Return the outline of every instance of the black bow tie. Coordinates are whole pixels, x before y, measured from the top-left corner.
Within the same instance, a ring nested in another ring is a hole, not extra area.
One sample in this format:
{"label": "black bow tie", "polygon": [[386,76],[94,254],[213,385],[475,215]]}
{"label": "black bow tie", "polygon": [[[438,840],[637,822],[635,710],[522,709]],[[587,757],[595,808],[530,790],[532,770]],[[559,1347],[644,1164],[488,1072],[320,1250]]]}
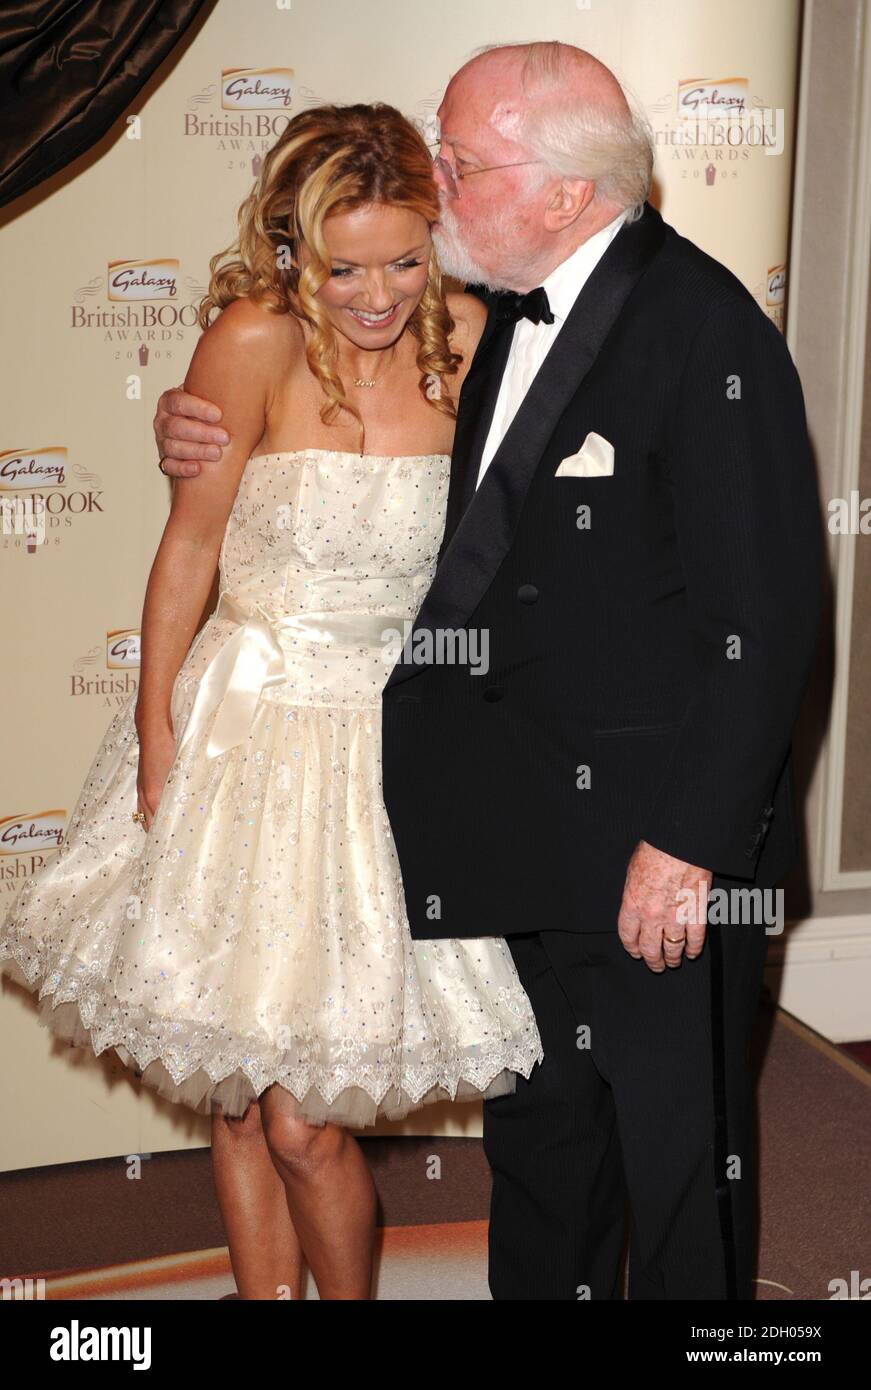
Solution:
{"label": "black bow tie", "polygon": [[498,322],[515,322],[525,317],[536,323],[543,321],[549,324],[554,322],[554,316],[550,308],[546,292],[543,287],[538,287],[523,295],[513,291],[502,292],[496,302],[495,309]]}

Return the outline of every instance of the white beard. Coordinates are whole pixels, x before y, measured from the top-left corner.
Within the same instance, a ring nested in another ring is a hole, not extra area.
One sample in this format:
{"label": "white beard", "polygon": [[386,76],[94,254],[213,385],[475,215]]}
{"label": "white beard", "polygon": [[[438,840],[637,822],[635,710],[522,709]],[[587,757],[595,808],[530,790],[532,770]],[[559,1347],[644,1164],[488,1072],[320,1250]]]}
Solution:
{"label": "white beard", "polygon": [[[476,261],[461,240],[455,218],[446,200],[442,199],[439,226],[433,228],[433,241],[441,269],[444,273],[465,284],[478,284],[490,290],[496,291],[512,287],[512,268],[506,265],[498,272],[484,270]],[[500,209],[481,222],[475,229],[478,239],[489,244],[502,245],[509,238],[512,219],[510,209]]]}

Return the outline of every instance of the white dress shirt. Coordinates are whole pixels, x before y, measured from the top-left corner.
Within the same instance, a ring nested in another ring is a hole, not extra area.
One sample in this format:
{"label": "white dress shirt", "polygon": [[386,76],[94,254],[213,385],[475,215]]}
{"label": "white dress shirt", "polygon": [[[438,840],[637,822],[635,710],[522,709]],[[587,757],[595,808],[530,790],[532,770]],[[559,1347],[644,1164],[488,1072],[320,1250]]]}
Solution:
{"label": "white dress shirt", "polygon": [[516,324],[488,435],[482,455],[476,487],[480,483],[532,382],[555,340],[584,284],[625,220],[625,210],[580,246],[547,276],[543,283],[554,318],[552,325],[542,322],[536,324],[526,318],[520,319]]}

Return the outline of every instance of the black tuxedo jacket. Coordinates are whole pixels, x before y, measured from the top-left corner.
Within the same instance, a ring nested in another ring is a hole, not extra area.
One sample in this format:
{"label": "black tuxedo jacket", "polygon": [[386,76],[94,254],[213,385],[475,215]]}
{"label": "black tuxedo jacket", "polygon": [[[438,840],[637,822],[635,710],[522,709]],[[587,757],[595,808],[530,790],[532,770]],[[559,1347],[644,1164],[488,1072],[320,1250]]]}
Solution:
{"label": "black tuxedo jacket", "polygon": [[[444,545],[437,571],[405,651],[382,693],[384,796],[399,854],[412,933],[417,938],[503,935],[547,929],[598,931],[616,928],[628,860],[639,840],[747,886],[773,887],[798,853],[789,741],[816,644],[821,594],[821,521],[799,378],[781,334],[733,273],[679,234],[647,203],[642,218],[621,228],[584,286],[481,482],[474,486],[513,332],[491,314],[460,395]],[[489,638],[489,671],[477,675],[470,665],[422,663],[427,637],[464,628],[484,630]],[[615,446],[613,476],[555,476],[561,460],[576,453],[591,430]]]}

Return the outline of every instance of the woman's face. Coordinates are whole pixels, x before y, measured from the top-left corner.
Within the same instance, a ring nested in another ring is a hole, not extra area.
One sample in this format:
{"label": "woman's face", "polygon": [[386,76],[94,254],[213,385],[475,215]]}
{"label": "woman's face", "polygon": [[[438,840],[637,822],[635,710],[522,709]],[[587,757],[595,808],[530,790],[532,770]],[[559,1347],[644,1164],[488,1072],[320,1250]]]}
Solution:
{"label": "woman's face", "polygon": [[[373,204],[327,218],[322,229],[332,264],[332,273],[316,295],[335,329],[359,348],[385,349],[398,339],[422,296],[426,286],[431,244],[429,225],[422,214],[388,205]],[[301,248],[304,263],[309,256],[306,247]]]}

